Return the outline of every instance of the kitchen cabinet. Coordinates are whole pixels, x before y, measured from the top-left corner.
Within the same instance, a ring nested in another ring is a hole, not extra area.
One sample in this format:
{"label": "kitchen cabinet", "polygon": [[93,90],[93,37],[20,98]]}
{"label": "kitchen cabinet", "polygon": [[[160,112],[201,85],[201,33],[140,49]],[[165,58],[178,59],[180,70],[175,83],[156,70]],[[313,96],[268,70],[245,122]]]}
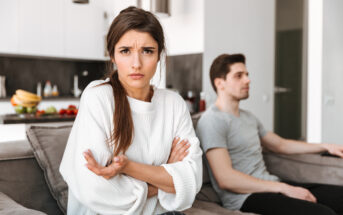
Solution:
{"label": "kitchen cabinet", "polygon": [[19,53],[27,55],[36,55],[45,56],[62,57],[64,49],[63,48],[63,2],[56,0],[20,0],[18,9],[19,13],[19,23],[18,27],[19,31]]}
{"label": "kitchen cabinet", "polygon": [[105,43],[104,33],[106,29],[106,24],[104,14],[104,6],[103,1],[91,1],[87,4],[76,4],[69,0],[65,0],[65,18],[64,22],[65,30],[65,55],[68,57],[77,58],[104,59]]}
{"label": "kitchen cabinet", "polygon": [[76,4],[69,0],[0,0],[0,53],[3,53],[53,57],[70,58],[94,60],[108,60],[104,55],[105,51],[105,34],[108,24],[104,17],[105,5],[103,0],[90,0],[88,4]]}
{"label": "kitchen cabinet", "polygon": [[18,5],[18,0],[0,0],[0,53],[17,53],[18,51],[18,14],[17,16],[18,9],[17,11]]}

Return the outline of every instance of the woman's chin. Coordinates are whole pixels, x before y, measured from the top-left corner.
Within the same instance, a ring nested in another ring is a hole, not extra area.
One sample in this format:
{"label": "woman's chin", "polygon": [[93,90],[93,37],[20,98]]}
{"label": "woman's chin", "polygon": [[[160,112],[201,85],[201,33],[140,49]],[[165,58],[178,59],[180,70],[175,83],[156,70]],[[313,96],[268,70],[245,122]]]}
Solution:
{"label": "woman's chin", "polygon": [[129,88],[134,89],[143,89],[150,86],[150,82],[145,82],[138,80],[134,80],[136,81],[130,81],[130,83],[128,85]]}

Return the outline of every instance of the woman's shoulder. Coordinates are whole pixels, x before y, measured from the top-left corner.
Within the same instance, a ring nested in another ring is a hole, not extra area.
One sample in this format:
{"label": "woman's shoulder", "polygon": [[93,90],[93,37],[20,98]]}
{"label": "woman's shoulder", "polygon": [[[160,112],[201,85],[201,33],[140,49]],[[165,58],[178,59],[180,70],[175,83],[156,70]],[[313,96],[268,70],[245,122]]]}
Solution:
{"label": "woman's shoulder", "polygon": [[113,99],[113,93],[112,86],[109,84],[107,84],[108,82],[107,78],[106,80],[97,80],[90,82],[84,90],[81,97],[81,100],[88,100],[88,102],[91,101],[98,100],[102,100],[106,99],[107,100],[108,98]]}
{"label": "woman's shoulder", "polygon": [[184,103],[184,100],[179,93],[176,92],[171,90],[165,89],[156,88],[155,91],[155,92],[157,95],[158,99],[162,99],[162,98],[167,101],[175,102],[179,104]]}

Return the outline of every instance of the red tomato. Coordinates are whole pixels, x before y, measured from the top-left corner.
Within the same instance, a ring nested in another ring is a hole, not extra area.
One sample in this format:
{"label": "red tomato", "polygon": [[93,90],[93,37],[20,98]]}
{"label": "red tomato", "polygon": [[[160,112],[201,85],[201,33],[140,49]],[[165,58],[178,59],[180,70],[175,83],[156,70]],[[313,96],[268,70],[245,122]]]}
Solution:
{"label": "red tomato", "polygon": [[59,112],[60,115],[64,115],[66,112],[66,110],[65,109],[61,109]]}
{"label": "red tomato", "polygon": [[73,112],[74,115],[77,115],[78,111],[78,109],[74,109]]}
{"label": "red tomato", "polygon": [[74,114],[73,110],[69,109],[67,109],[66,112],[67,115],[73,115]]}
{"label": "red tomato", "polygon": [[69,104],[68,109],[76,109],[76,106],[74,105],[70,105]]}

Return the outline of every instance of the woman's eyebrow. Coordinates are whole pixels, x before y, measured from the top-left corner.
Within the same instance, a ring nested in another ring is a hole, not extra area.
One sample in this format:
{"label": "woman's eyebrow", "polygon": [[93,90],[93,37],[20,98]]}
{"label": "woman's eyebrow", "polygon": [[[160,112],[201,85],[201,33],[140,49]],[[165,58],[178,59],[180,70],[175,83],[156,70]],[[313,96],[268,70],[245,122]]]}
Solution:
{"label": "woman's eyebrow", "polygon": [[121,49],[129,49],[133,47],[128,46],[122,46],[118,48]]}
{"label": "woman's eyebrow", "polygon": [[145,46],[144,46],[141,48],[148,49],[157,49],[155,47]]}

